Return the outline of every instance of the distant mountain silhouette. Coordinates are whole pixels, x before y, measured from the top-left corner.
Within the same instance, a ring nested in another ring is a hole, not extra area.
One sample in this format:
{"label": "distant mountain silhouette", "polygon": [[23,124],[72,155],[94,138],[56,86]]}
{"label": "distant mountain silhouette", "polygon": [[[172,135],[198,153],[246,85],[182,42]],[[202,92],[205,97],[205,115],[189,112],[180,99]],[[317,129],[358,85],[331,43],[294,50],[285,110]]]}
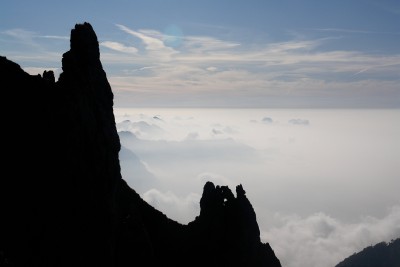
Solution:
{"label": "distant mountain silhouette", "polygon": [[2,174],[0,181],[0,266],[264,266],[277,267],[281,265],[270,246],[261,242],[255,213],[240,184],[236,189],[236,198],[226,186],[216,186],[209,182],[205,184],[200,204],[201,212],[195,220],[187,225],[180,224],[170,219],[147,203],[122,179],[119,159],[120,143],[113,112],[113,94],[101,64],[97,37],[90,24],[76,24],[71,33],[70,50],[63,55],[62,62],[63,71],[56,83],[52,71],[34,76],[27,74],[15,63],[0,56],[0,81],[2,85],[2,110],[1,114],[2,134],[1,142]]}
{"label": "distant mountain silhouette", "polygon": [[[139,193],[143,193],[155,186],[156,178],[147,168],[140,159],[134,152],[127,148],[121,145],[121,149],[119,153],[119,157],[121,168],[121,174],[127,181],[130,185],[135,187],[135,188]],[[133,175],[135,177],[128,177]]]}
{"label": "distant mountain silhouette", "polygon": [[377,244],[373,246],[370,246],[355,254],[347,258],[337,265],[335,267],[400,267],[400,238],[393,240],[389,243],[382,242]]}

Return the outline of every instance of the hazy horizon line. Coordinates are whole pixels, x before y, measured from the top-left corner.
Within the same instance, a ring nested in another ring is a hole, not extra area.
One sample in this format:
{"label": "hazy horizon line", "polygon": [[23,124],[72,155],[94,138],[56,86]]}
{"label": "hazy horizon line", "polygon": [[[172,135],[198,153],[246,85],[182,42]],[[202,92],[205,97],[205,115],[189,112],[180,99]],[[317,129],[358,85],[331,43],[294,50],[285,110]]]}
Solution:
{"label": "hazy horizon line", "polygon": [[322,109],[339,110],[337,109],[346,110],[400,110],[400,106],[398,107],[382,107],[378,106],[374,107],[363,106],[359,107],[335,106],[330,106],[326,107],[320,106],[310,106],[304,107],[306,106],[300,107],[286,106],[277,107],[279,106],[251,106],[253,107],[245,106],[151,106],[153,105],[147,106],[138,106],[118,105],[114,105],[113,108],[118,108],[122,109],[126,108],[139,109]]}

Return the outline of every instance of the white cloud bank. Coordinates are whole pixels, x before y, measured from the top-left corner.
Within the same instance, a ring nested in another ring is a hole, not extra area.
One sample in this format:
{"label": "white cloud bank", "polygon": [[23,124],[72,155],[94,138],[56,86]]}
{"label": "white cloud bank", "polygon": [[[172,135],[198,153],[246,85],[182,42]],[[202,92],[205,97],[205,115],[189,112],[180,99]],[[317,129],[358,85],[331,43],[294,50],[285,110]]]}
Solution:
{"label": "white cloud bank", "polygon": [[195,217],[199,215],[200,209],[199,205],[200,201],[200,195],[195,193],[191,193],[185,196],[181,197],[170,191],[163,192],[156,189],[151,189],[143,194],[142,196],[144,200],[154,207],[163,212],[168,211],[169,218],[176,220],[181,223],[188,223],[194,219]]}
{"label": "white cloud bank", "polygon": [[262,231],[262,239],[270,243],[280,261],[281,260],[282,266],[289,267],[307,266],[310,267],[333,267],[341,261],[354,253],[359,251],[368,246],[384,241],[389,242],[391,239],[400,238],[400,206],[395,206],[387,210],[387,215],[382,218],[370,217],[364,217],[360,221],[351,223],[341,221],[324,213],[316,213],[306,217],[302,217],[295,215],[284,215],[276,214],[274,218],[279,225],[270,229]]}
{"label": "white cloud bank", "polygon": [[[400,204],[398,198],[399,179],[398,174],[400,144],[398,140],[400,130],[398,110],[352,110],[204,109],[115,109],[117,128],[136,132],[136,136],[129,132],[120,132],[121,142],[135,153],[157,179],[153,181],[137,178],[139,172],[132,169],[130,184],[133,188],[147,188],[140,192],[144,199],[171,218],[183,223],[191,222],[199,213],[199,202],[205,182],[210,181],[220,185],[228,185],[233,192],[236,185],[242,184],[256,212],[263,242],[269,242],[284,266],[332,267],[343,259],[367,246],[400,236]],[[289,123],[294,118],[299,125]]]}

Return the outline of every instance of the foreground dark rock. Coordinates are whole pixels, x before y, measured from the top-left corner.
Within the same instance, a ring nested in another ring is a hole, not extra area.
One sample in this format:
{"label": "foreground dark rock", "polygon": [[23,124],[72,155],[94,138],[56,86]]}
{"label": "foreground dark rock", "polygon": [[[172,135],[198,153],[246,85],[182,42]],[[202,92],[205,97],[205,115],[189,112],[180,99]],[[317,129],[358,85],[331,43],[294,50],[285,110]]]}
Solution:
{"label": "foreground dark rock", "polygon": [[89,23],[77,25],[71,32],[71,49],[62,56],[63,72],[56,83],[52,71],[35,76],[28,75],[18,65],[0,56],[0,71],[3,97],[2,122],[3,135],[2,142],[3,169],[0,187],[1,204],[0,247],[0,266],[205,266],[281,266],[270,246],[261,242],[255,213],[241,185],[236,188],[236,198],[228,187],[216,187],[210,182],[205,185],[201,203],[201,213],[195,220],[187,225],[182,225],[170,219],[149,205],[121,178],[118,154],[120,146],[113,113],[113,95],[100,61],[97,37]]}
{"label": "foreground dark rock", "polygon": [[365,248],[361,251],[352,255],[341,262],[336,267],[400,267],[400,238],[397,239],[393,240],[389,243],[382,242],[375,245]]}

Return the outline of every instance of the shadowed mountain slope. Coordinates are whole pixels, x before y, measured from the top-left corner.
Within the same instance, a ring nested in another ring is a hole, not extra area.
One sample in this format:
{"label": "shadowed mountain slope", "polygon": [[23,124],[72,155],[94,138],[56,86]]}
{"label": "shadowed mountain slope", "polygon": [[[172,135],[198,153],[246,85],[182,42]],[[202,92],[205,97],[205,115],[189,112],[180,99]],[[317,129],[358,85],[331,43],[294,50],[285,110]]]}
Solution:
{"label": "shadowed mountain slope", "polygon": [[373,246],[370,246],[355,254],[347,258],[337,265],[335,267],[400,267],[400,238],[393,240],[389,243],[382,242],[377,244]]}

